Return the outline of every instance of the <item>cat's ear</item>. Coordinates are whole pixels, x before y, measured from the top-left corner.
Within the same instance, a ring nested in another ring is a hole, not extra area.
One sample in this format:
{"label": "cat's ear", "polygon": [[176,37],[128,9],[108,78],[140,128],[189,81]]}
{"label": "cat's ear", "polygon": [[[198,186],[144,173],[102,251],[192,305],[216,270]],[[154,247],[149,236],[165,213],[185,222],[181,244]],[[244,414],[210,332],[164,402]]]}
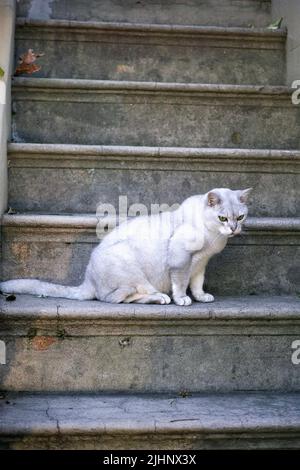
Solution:
{"label": "cat's ear", "polygon": [[239,191],[239,198],[240,202],[246,204],[248,201],[249,196],[253,189],[254,188],[247,188],[247,189]]}
{"label": "cat's ear", "polygon": [[212,191],[210,192],[209,192],[207,196],[207,200],[208,206],[213,207],[219,204],[220,204],[221,200],[219,196],[216,192]]}

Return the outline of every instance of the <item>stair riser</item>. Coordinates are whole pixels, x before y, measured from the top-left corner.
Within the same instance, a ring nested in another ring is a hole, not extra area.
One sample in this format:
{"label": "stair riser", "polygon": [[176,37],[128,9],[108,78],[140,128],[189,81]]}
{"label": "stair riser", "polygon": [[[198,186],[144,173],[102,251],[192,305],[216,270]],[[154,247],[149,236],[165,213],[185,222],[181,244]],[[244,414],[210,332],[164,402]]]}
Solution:
{"label": "stair riser", "polygon": [[249,84],[262,84],[275,85],[284,84],[285,76],[285,60],[284,41],[280,38],[275,42],[253,37],[245,38],[238,35],[234,38],[209,36],[197,37],[152,34],[120,33],[106,31],[102,33],[69,33],[49,28],[49,32],[19,28],[17,31],[16,58],[30,48],[46,53],[44,57],[38,61],[42,68],[35,76],[55,78],[72,78],[114,80],[134,80],[182,82]]}
{"label": "stair riser", "polygon": [[[180,203],[190,195],[206,192],[215,187],[229,187],[233,189],[253,187],[254,190],[249,207],[252,216],[300,217],[300,208],[298,203],[299,181],[299,162],[286,162],[278,163],[270,158],[269,163],[245,161],[244,160],[228,162],[208,157],[206,161],[189,159],[165,162],[160,159],[148,162],[141,156],[127,161],[121,157],[114,160],[108,157],[97,158],[93,159],[83,155],[79,158],[60,154],[56,159],[37,157],[24,159],[11,155],[9,175],[9,205],[19,212],[36,211],[43,213],[95,213],[100,203],[111,203],[118,212],[120,196],[127,196],[128,207],[136,203],[143,203],[149,211],[152,204],[169,204]],[[289,191],[283,196],[287,187]]]}
{"label": "stair riser", "polygon": [[270,1],[250,0],[223,0],[221,9],[219,0],[194,0],[184,3],[172,0],[160,1],[153,0],[145,2],[136,2],[136,0],[128,0],[124,2],[111,2],[111,0],[92,0],[88,2],[69,0],[62,2],[58,1],[32,0],[27,0],[17,3],[17,15],[30,18],[51,19],[49,18],[89,21],[118,21],[163,23],[228,25],[248,26],[252,24],[256,26],[266,26],[270,21]]}
{"label": "stair riser", "polygon": [[[212,259],[208,266],[206,281],[208,290],[212,293],[218,295],[236,295],[266,293],[278,294],[283,293],[293,293],[299,291],[299,269],[300,243],[299,232],[287,232],[283,230],[278,232],[255,232],[232,239],[223,252]],[[77,285],[82,281],[89,258],[92,249],[98,241],[95,235],[95,229],[77,229],[72,227],[61,229],[52,227],[38,228],[28,228],[3,227],[3,246],[2,275],[3,279],[30,277]]]}
{"label": "stair riser", "polygon": [[[47,339],[36,336],[24,337],[0,336],[7,344],[7,365],[1,366],[0,373],[2,390],[45,391],[108,391],[171,392],[178,393],[183,392],[257,390],[300,391],[300,369],[291,362],[292,349],[291,345],[293,341],[299,339],[299,326],[290,325],[295,334],[285,334],[273,325],[272,336],[265,332],[251,334],[251,327],[239,327],[236,322],[234,326],[227,325],[217,331],[215,326],[208,327],[199,333],[171,336],[159,332],[152,336],[143,331],[128,337],[125,332],[127,327],[115,328],[115,334],[103,330],[103,336],[85,336],[82,331],[78,337],[57,337],[57,333],[52,333],[50,325],[47,329]],[[38,322],[32,320],[31,336]],[[125,338],[125,346],[119,345]]]}
{"label": "stair riser", "polygon": [[120,89],[113,91],[106,89],[66,90],[62,88],[40,89],[25,89],[19,86],[14,93],[13,137],[16,142],[35,142],[85,144],[167,146],[245,148],[279,148],[296,149],[300,148],[299,126],[300,122],[300,108],[292,104],[289,95],[261,95],[211,93],[169,92]]}
{"label": "stair riser", "polygon": [[104,434],[93,436],[83,434],[78,436],[66,435],[57,437],[53,436],[30,436],[32,437],[24,436],[0,438],[0,449],[23,450],[122,450],[171,450],[178,451],[178,449],[217,450],[235,450],[239,449],[244,450],[271,450],[293,449],[298,450],[300,445],[300,437],[298,432],[282,433],[264,433],[251,436],[249,433],[218,434],[218,436],[204,436],[200,433],[186,431],[182,434],[177,433],[163,434],[156,434],[146,433],[142,435],[137,435],[131,434],[127,437],[123,437],[122,434],[111,435],[111,436]]}

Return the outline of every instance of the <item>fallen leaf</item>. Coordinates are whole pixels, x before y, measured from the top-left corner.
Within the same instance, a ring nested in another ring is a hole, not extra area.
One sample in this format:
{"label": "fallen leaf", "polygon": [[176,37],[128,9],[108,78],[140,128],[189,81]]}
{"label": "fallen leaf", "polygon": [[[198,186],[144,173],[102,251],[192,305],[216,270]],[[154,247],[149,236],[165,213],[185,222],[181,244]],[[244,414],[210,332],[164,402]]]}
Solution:
{"label": "fallen leaf", "polygon": [[0,78],[2,78],[3,77],[5,73],[3,69],[0,67]]}
{"label": "fallen leaf", "polygon": [[16,211],[12,208],[10,206],[7,212],[8,215],[11,215],[16,214]]}
{"label": "fallen leaf", "polygon": [[35,62],[37,58],[44,56],[44,53],[34,53],[33,49],[29,49],[28,51],[21,56],[20,57],[20,62],[18,63],[23,63],[27,65],[29,65]]}
{"label": "fallen leaf", "polygon": [[179,392],[179,396],[182,398],[186,398],[190,396],[190,394],[187,390],[183,390]]}
{"label": "fallen leaf", "polygon": [[29,74],[31,74],[39,71],[40,69],[41,71],[41,66],[34,64],[26,65],[22,64],[16,68],[15,75],[19,75],[24,73]]}
{"label": "fallen leaf", "polygon": [[8,301],[14,301],[16,300],[16,296],[12,294],[7,295],[5,297],[7,302]]}
{"label": "fallen leaf", "polygon": [[236,145],[241,144],[242,138],[241,134],[238,132],[234,132],[231,136],[231,141]]}
{"label": "fallen leaf", "polygon": [[271,23],[267,28],[267,29],[276,30],[280,28],[281,26],[282,20],[283,22],[283,17],[282,17],[277,20]]}
{"label": "fallen leaf", "polygon": [[27,52],[20,56],[19,63],[15,71],[15,75],[19,75],[23,73],[30,74],[37,72],[42,68],[38,65],[34,63],[38,58],[44,56],[44,53],[36,53],[32,50],[34,49],[29,49]]}

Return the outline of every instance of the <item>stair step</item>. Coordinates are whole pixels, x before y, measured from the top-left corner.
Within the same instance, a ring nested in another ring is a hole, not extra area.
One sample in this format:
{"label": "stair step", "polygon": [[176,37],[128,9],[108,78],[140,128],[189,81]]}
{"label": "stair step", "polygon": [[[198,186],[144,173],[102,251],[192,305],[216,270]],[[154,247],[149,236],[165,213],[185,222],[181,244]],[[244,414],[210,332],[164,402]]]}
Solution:
{"label": "stair step", "polygon": [[263,296],[223,297],[210,304],[195,303],[189,307],[148,305],[108,304],[95,301],[73,301],[61,299],[46,299],[29,296],[17,296],[16,301],[7,303],[1,296],[1,339],[7,344],[7,364],[0,367],[1,384],[4,390],[46,391],[67,392],[71,391],[92,392],[107,391],[166,392],[179,393],[185,391],[191,392],[266,391],[300,391],[300,367],[292,363],[293,341],[299,340],[300,328],[300,300],[295,296]]}
{"label": "stair step", "polygon": [[[2,267],[2,279],[29,277],[53,281],[65,284],[79,284],[82,280],[92,250],[100,240],[97,236],[96,228],[103,228],[103,219],[94,215],[56,215],[19,214],[15,215],[4,215],[2,223],[2,240],[3,244]],[[206,280],[208,290],[217,295],[254,294],[264,293],[277,294],[290,294],[299,292],[300,218],[250,218],[246,221],[244,234],[229,240],[229,244],[222,253],[212,258],[208,265]],[[104,233],[98,230],[99,237]]]}
{"label": "stair step", "polygon": [[[87,213],[96,210],[101,201],[119,207],[119,196],[127,196],[129,206],[134,203],[143,203],[150,209],[151,204],[168,204],[179,203],[192,194],[203,193],[215,187],[224,187],[239,188],[254,187],[254,192],[251,198],[250,211],[252,215],[265,217],[274,214],[278,217],[289,217],[300,216],[298,197],[300,162],[300,151],[208,148],[104,146],[93,146],[62,144],[17,144],[9,144],[9,205],[19,212],[62,213]],[[290,190],[282,197],[286,187]]]}
{"label": "stair step", "polygon": [[88,21],[108,21],[150,23],[170,23],[236,26],[265,26],[270,23],[271,0],[222,0],[222,7],[219,0],[190,0],[184,3],[176,0],[165,0],[161,1],[153,0],[141,1],[129,0],[125,2],[106,0],[92,0],[85,2],[70,0],[64,0],[64,2],[47,2],[43,0],[34,0],[36,1],[17,2],[17,15],[33,19],[58,19]]}
{"label": "stair step", "polygon": [[279,85],[285,82],[285,48],[286,30],[273,31],[265,29],[145,24],[86,22],[59,20],[42,21],[19,18],[17,22],[16,39],[16,56],[18,57],[26,50],[32,48],[37,51],[41,50],[46,54],[40,62],[43,69],[35,75],[40,77],[115,80],[133,80],[218,83],[257,84]]}
{"label": "stair step", "polygon": [[81,395],[49,395],[45,394],[33,395],[20,393],[7,395],[0,403],[2,419],[0,430],[0,448],[19,449],[96,449],[100,450],[133,449],[163,449],[167,450],[190,449],[299,449],[300,431],[299,394],[258,393],[198,394],[184,398],[174,395]]}
{"label": "stair step", "polygon": [[298,149],[300,145],[299,129],[300,115],[300,108],[292,104],[290,88],[284,87],[274,87],[235,85],[219,85],[114,81],[32,78],[18,78],[14,80],[13,93],[13,137],[16,142],[127,145],[215,147],[217,142],[219,147],[279,148]]}

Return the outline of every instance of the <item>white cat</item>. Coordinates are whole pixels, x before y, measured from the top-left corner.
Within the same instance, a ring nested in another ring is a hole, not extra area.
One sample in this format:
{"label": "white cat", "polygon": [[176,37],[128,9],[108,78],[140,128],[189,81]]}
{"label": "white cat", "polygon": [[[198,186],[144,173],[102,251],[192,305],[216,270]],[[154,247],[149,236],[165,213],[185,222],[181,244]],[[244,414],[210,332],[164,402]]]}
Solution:
{"label": "white cat", "polygon": [[13,280],[0,283],[1,291],[7,293],[40,295],[82,300],[96,299],[107,302],[116,303],[126,302],[169,304],[172,297],[176,305],[189,305],[193,302],[186,289],[190,287],[194,300],[202,302],[210,302],[214,300],[213,295],[203,292],[203,284],[206,265],[211,257],[222,250],[226,245],[228,238],[240,233],[242,225],[248,215],[247,202],[251,189],[233,191],[225,188],[217,188],[203,195],[193,196],[185,200],[177,210],[149,216],[138,217],[122,224],[105,237],[103,241],[93,251],[86,271],[84,283],[77,287],[70,287],[29,279]]}

